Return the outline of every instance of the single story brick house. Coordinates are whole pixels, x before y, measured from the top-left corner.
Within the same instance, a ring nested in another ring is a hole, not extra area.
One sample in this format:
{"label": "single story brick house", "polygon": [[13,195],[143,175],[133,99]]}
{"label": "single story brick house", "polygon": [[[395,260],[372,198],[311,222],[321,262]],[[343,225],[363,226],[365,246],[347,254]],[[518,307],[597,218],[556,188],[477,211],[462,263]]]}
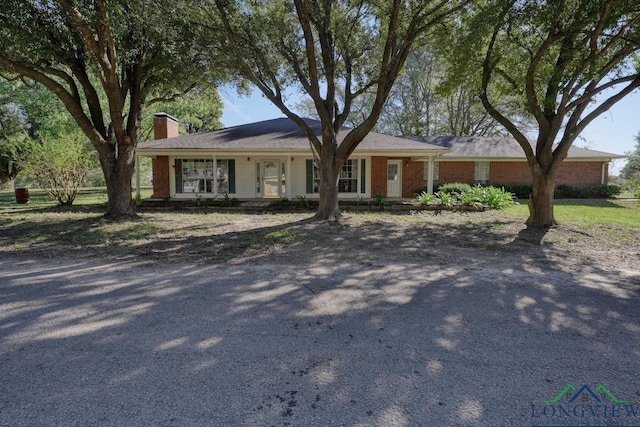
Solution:
{"label": "single story brick house", "polygon": [[[434,163],[434,185],[453,182],[494,184],[499,185],[529,184],[533,181],[523,150],[514,138],[506,137],[461,137],[441,136],[439,137],[411,137],[411,139],[439,146],[451,150],[440,155]],[[624,158],[624,156],[572,146],[569,150],[568,155],[558,170],[557,185],[563,184],[581,188],[608,183],[609,164],[613,159]]]}
{"label": "single story brick house", "polygon": [[[310,147],[310,142],[297,125],[286,117],[189,135],[178,136],[178,121],[165,113],[157,113],[154,118],[155,140],[139,143],[136,155],[152,157],[153,198],[187,199],[213,197],[226,193],[238,199],[266,199],[302,196],[310,199],[318,197],[318,174]],[[371,198],[380,193],[391,199],[410,198],[424,189],[424,162],[433,163],[438,156],[450,150],[446,148],[418,141],[371,132],[361,142],[343,167],[339,184],[339,199]],[[318,136],[322,134],[320,121],[305,119]]]}
{"label": "single story brick house", "polygon": [[[318,176],[308,139],[294,122],[286,118],[281,118],[189,135],[178,135],[178,120],[164,113],[154,116],[154,140],[139,143],[136,155],[152,157],[153,197],[176,199],[211,198],[225,193],[239,199],[266,199],[302,196],[310,199],[318,196]],[[372,198],[379,193],[390,199],[410,198],[426,188],[432,191],[435,185],[452,182],[503,184],[531,183],[531,176],[520,145],[510,138],[450,137],[426,137],[404,138],[371,132],[359,145],[343,167],[339,184],[339,197],[343,199]],[[622,157],[612,154],[572,147],[560,170],[558,183],[582,187],[606,182],[610,159]],[[321,135],[321,122],[305,119],[317,135]]]}

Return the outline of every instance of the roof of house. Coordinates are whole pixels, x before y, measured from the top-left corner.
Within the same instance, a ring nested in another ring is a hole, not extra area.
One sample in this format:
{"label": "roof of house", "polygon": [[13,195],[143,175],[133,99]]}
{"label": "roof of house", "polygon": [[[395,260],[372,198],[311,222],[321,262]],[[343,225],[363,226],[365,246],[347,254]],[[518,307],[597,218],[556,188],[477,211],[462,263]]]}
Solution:
{"label": "roof of house", "polygon": [[[409,137],[410,139],[451,149],[452,150],[440,156],[445,159],[476,159],[480,158],[495,159],[516,159],[521,160],[525,159],[524,151],[515,139],[510,137],[465,137],[439,136],[437,137]],[[623,158],[625,156],[573,146],[569,148],[568,159],[584,159],[586,160]],[[535,142],[532,145],[535,151]]]}
{"label": "roof of house", "polygon": [[[310,142],[300,128],[291,120],[287,118],[279,118],[270,120],[236,126],[213,131],[178,136],[172,138],[146,141],[138,144],[137,151],[141,154],[149,154],[160,151],[189,150],[200,150],[228,152],[233,151],[249,152],[264,151],[279,151],[286,152],[295,151],[310,152]],[[419,141],[372,132],[370,132],[358,146],[356,152],[407,151],[415,155],[416,153],[433,154],[447,152],[448,148]],[[321,124],[318,120],[304,119],[317,136],[321,137]],[[351,129],[343,128],[344,136]]]}
{"label": "roof of house", "polygon": [[[236,152],[310,152],[310,143],[306,136],[294,122],[286,117],[269,120],[220,129],[212,131],[179,136],[166,139],[152,140],[139,143],[137,149],[138,153],[150,155],[162,152],[195,151]],[[439,154],[441,160],[502,159],[525,160],[524,152],[515,139],[510,137],[461,137],[447,136],[425,137],[398,137],[374,132],[370,132],[358,146],[354,152],[406,152],[411,156]],[[572,146],[569,150],[568,158],[575,160],[608,160],[625,157],[620,155]],[[321,137],[321,122],[311,119],[304,119],[317,136]],[[342,132],[345,136],[351,129],[344,127]]]}

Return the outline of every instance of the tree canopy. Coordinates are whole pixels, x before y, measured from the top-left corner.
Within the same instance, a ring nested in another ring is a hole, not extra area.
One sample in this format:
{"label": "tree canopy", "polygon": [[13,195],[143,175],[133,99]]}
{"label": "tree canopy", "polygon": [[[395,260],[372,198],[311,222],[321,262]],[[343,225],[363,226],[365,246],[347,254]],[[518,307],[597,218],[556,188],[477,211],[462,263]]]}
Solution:
{"label": "tree canopy", "polygon": [[4,189],[13,190],[13,182],[21,169],[19,161],[20,157],[31,148],[31,142],[24,122],[21,118],[17,109],[11,104],[7,98],[0,97],[0,188]]}
{"label": "tree canopy", "polygon": [[[252,83],[306,134],[315,157],[320,179],[320,204],[317,217],[323,219],[338,217],[337,192],[338,176],[344,162],[376,123],[385,102],[411,50],[427,38],[430,30],[444,22],[464,5],[467,1],[428,0],[340,1],[320,0],[234,1],[216,0],[200,2],[202,12],[196,19],[205,45],[212,46],[217,56],[224,55],[228,67],[235,75]],[[318,138],[304,120],[296,114],[286,98],[286,93],[291,89],[300,91],[312,100],[322,125],[322,136]],[[361,123],[341,138],[337,137],[351,113],[355,100],[367,92],[373,93],[370,108]],[[341,90],[344,94],[341,100],[338,95]]]}
{"label": "tree canopy", "polygon": [[[534,226],[544,226],[556,224],[553,214],[553,197],[556,173],[573,142],[591,121],[640,86],[640,73],[637,54],[640,47],[640,8],[636,0],[552,0],[544,2],[535,1],[489,0],[475,3],[474,13],[465,18],[462,31],[464,35],[456,46],[457,67],[464,69],[480,69],[482,74],[482,88],[480,97],[486,110],[511,133],[523,149],[533,176],[533,190],[529,204],[530,214],[527,224]],[[530,143],[522,129],[505,115],[503,110],[494,100],[495,91],[508,90],[520,99],[536,125],[537,135],[535,143]]]}
{"label": "tree canopy", "polygon": [[154,103],[172,99],[190,89],[208,73],[216,68],[210,63],[205,65],[193,47],[193,39],[188,27],[180,18],[188,2],[157,0],[55,0],[44,2],[37,0],[5,0],[0,15],[0,67],[8,76],[29,79],[43,85],[59,98],[97,151],[108,188],[108,215],[115,217],[132,215],[131,182],[134,165],[134,154],[140,130],[140,124],[145,107]]}
{"label": "tree canopy", "polygon": [[626,153],[628,160],[624,167],[622,168],[621,173],[622,177],[626,179],[630,179],[635,176],[640,176],[640,132],[635,136],[636,144],[633,151]]}

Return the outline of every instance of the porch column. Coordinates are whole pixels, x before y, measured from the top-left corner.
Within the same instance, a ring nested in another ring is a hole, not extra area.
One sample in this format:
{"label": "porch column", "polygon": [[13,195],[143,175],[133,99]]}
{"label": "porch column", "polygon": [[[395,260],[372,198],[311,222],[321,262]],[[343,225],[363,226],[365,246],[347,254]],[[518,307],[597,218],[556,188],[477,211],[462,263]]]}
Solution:
{"label": "porch column", "polygon": [[140,171],[139,156],[135,155],[135,176],[136,196],[139,199],[141,194],[140,189]]}
{"label": "porch column", "polygon": [[427,186],[427,190],[428,194],[433,194],[434,172],[434,166],[436,157],[434,156],[428,158],[428,167]]}
{"label": "porch column", "polygon": [[[217,197],[218,193],[218,181],[217,176],[218,178],[217,160],[217,156],[215,154],[213,157],[213,192],[214,198]],[[205,186],[206,188],[206,183]]]}
{"label": "porch column", "polygon": [[291,186],[292,182],[291,173],[291,166],[292,158],[291,156],[287,156],[286,167],[285,178],[286,196],[288,200],[292,200],[292,191]]}

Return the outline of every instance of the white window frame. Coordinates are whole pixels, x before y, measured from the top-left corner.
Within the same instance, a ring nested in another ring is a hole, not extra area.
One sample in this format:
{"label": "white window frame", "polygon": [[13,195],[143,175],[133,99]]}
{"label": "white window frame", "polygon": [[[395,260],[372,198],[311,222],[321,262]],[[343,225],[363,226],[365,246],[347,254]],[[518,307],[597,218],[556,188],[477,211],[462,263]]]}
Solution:
{"label": "white window frame", "polygon": [[486,184],[489,182],[490,174],[490,161],[475,161],[475,182],[478,183]]}

